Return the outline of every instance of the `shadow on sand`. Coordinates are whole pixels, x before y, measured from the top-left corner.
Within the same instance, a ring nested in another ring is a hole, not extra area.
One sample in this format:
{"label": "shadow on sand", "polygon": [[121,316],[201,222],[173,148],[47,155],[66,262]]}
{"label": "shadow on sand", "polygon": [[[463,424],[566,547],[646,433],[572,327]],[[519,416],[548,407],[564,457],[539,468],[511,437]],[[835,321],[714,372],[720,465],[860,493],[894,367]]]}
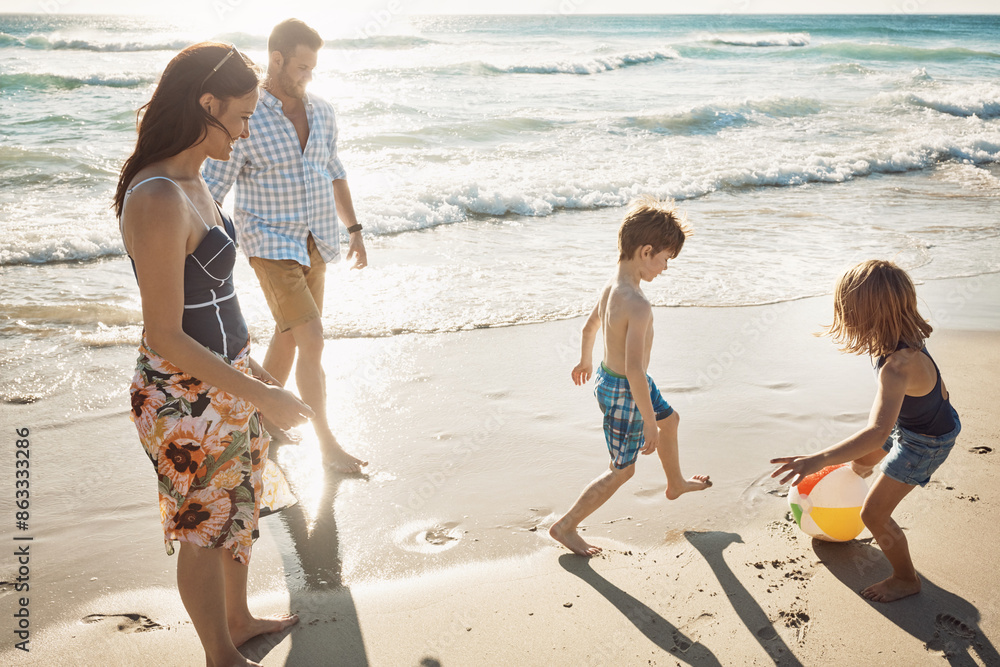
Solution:
{"label": "shadow on sand", "polygon": [[582,579],[610,602],[641,632],[655,644],[678,661],[693,665],[721,665],[719,661],[708,648],[684,635],[679,629],[667,621],[654,610],[642,602],[613,584],[592,569],[590,559],[570,554],[565,554],[559,557],[559,564],[568,572]]}
{"label": "shadow on sand", "polygon": [[[327,664],[345,667],[365,666],[369,664],[355,604],[350,591],[342,582],[342,563],[339,556],[339,539],[334,504],[339,486],[348,476],[327,472],[316,516],[311,524],[300,503],[279,512],[278,516],[292,539],[294,552],[284,554],[286,576],[291,580],[301,571],[303,581],[289,581],[290,609],[302,617],[300,624],[283,633],[257,637],[240,647],[241,652],[250,659],[259,662],[276,646],[290,634],[291,647],[285,665]],[[324,625],[323,632],[295,632],[303,625]]]}
{"label": "shadow on sand", "polygon": [[778,634],[767,615],[747,589],[742,584],[725,561],[723,552],[731,544],[744,542],[739,534],[715,531],[709,532],[698,532],[686,531],[685,537],[703,556],[713,571],[737,614],[750,633],[776,665],[801,666],[800,662]]}
{"label": "shadow on sand", "polygon": [[[859,595],[859,603],[866,603],[921,642],[928,651],[941,651],[951,665],[1000,665],[1000,654],[978,626],[980,614],[976,607],[961,597],[938,586],[921,574],[922,591],[917,595],[888,604],[867,601]],[[849,588],[859,592],[866,587],[889,576],[891,568],[881,551],[863,541],[835,544],[813,540],[813,551],[832,574]],[[977,663],[972,656],[973,652],[980,659]]]}

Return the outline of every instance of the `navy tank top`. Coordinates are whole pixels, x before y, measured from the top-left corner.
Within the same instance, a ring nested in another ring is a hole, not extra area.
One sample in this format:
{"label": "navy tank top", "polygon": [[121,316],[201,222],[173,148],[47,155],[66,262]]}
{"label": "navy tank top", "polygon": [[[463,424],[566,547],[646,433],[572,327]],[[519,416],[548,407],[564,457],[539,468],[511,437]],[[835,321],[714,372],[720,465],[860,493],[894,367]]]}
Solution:
{"label": "navy tank top", "polygon": [[[920,351],[930,359],[934,365],[936,374],[936,383],[929,393],[918,397],[905,395],[897,421],[898,425],[915,433],[932,436],[939,436],[952,432],[956,426],[950,401],[942,397],[940,370],[924,346]],[[878,358],[875,368],[877,374],[890,355],[883,355]],[[901,341],[895,349],[899,350],[909,347]]]}
{"label": "navy tank top", "polygon": [[[183,279],[184,285],[184,310],[182,318],[182,330],[196,341],[230,360],[235,359],[249,341],[248,329],[237,299],[232,277],[236,259],[235,230],[232,221],[219,210],[224,226],[209,225],[202,219],[208,231],[194,251],[185,258]],[[177,183],[165,177],[153,177],[138,183],[126,192],[126,197],[138,186],[155,179],[167,180],[178,187],[201,218],[193,203]],[[135,275],[135,264],[132,260],[132,268]]]}

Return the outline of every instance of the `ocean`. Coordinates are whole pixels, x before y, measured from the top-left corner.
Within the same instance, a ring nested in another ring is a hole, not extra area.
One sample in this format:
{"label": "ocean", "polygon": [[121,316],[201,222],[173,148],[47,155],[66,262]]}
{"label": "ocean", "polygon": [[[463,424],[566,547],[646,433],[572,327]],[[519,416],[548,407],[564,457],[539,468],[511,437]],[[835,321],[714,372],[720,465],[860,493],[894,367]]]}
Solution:
{"label": "ocean", "polygon": [[[411,17],[371,37],[328,38],[311,91],[334,102],[340,123],[340,149],[370,250],[370,269],[335,273],[324,317],[327,338],[384,336],[505,326],[567,318],[586,313],[615,259],[615,231],[627,201],[644,192],[676,199],[697,231],[665,280],[647,290],[654,304],[668,306],[761,304],[827,293],[841,268],[864,257],[893,257],[921,280],[1000,271],[996,198],[1000,190],[1000,19],[995,16],[639,16]],[[134,144],[135,111],[150,97],[162,68],[179,49],[198,40],[232,41],[258,63],[265,63],[266,33],[194,34],[155,18],[0,14],[0,183],[0,277],[0,399],[35,401],[71,379],[73,362],[93,346],[134,345],[141,327],[138,295],[109,205],[119,168]],[[236,277],[255,338],[268,336],[269,314],[245,262]],[[39,355],[54,361],[39,369]]]}
{"label": "ocean", "polygon": [[[654,357],[661,387],[690,419],[697,448],[681,443],[686,472],[734,473],[717,483],[713,498],[663,506],[660,474],[645,462],[637,493],[614,507],[645,513],[657,540],[664,511],[676,526],[693,516],[735,517],[731,503],[758,503],[766,457],[734,467],[747,438],[776,448],[787,437],[816,445],[817,422],[825,439],[864,420],[870,396],[831,400],[816,411],[813,390],[858,386],[854,375],[816,381],[812,371],[758,348],[785,339],[774,327],[795,324],[786,352],[804,360],[829,307],[791,303],[830,292],[838,272],[863,258],[893,258],[922,282],[1000,272],[1000,17],[996,16],[456,16],[403,18],[371,35],[329,34],[310,90],[332,102],[338,112],[341,153],[368,248],[369,268],[351,272],[344,262],[330,268],[323,320],[328,346],[332,424],[346,446],[374,462],[367,485],[349,480],[326,496],[315,450],[281,449],[306,514],[317,520],[337,496],[344,571],[314,576],[324,581],[418,572],[446,549],[458,559],[487,543],[537,549],[543,526],[607,462],[592,398],[567,384],[578,346],[575,318],[587,313],[616,262],[616,232],[626,204],[640,193],[673,198],[696,230],[681,254],[645,292],[660,309]],[[0,406],[52,441],[38,456],[48,537],[61,543],[112,534],[102,552],[127,564],[129,549],[158,549],[151,473],[127,421],[127,387],[141,327],[140,297],[110,208],[120,166],[134,145],[136,110],[148,100],[166,63],[182,47],[201,40],[231,41],[258,63],[265,63],[266,33],[198,34],[155,18],[0,14]],[[255,344],[266,346],[273,324],[253,273],[241,258],[235,280]],[[113,532],[124,520],[152,528],[139,539]],[[63,555],[81,574],[93,552],[65,549]],[[281,554],[293,552],[294,524],[288,522]],[[969,295],[955,293],[937,302],[964,305]],[[710,312],[727,305],[740,312],[715,319]],[[821,369],[837,352],[824,340]],[[731,383],[713,372],[741,368]],[[76,453],[73,467],[61,463],[62,449]]]}

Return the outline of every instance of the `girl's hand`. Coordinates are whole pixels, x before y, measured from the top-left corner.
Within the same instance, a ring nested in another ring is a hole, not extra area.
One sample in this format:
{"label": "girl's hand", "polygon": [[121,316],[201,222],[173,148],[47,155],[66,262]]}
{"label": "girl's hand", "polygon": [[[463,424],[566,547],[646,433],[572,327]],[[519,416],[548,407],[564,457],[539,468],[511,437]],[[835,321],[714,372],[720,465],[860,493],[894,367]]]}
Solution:
{"label": "girl's hand", "polygon": [[267,385],[261,398],[255,405],[265,418],[282,430],[288,430],[303,423],[314,416],[314,412],[292,393],[278,386]]}
{"label": "girl's hand", "polygon": [[586,362],[581,362],[572,370],[572,378],[575,384],[579,386],[585,384],[591,378],[593,371],[592,363]]}
{"label": "girl's hand", "polygon": [[780,464],[780,467],[771,474],[772,479],[784,473],[788,473],[780,480],[780,484],[784,484],[789,483],[794,486],[801,482],[805,477],[822,469],[822,463],[818,461],[812,456],[794,456],[790,457],[780,457],[772,459],[769,463],[776,464]]}

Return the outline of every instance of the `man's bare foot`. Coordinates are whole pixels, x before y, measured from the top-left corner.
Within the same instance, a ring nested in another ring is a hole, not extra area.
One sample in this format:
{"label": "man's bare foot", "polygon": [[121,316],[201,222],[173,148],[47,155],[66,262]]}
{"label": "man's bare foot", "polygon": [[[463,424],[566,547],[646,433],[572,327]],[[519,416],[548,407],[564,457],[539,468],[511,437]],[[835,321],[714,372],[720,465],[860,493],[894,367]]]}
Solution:
{"label": "man's bare foot", "polygon": [[562,544],[578,555],[587,557],[595,555],[603,551],[600,547],[587,543],[579,534],[576,529],[567,529],[560,525],[561,521],[557,521],[549,530],[549,535],[554,539]]}
{"label": "man's bare foot", "polygon": [[859,464],[855,461],[851,461],[851,466],[853,471],[860,477],[864,479],[872,475],[875,466],[868,466]]}
{"label": "man's bare foot", "polygon": [[667,499],[673,500],[685,493],[704,490],[712,486],[711,482],[708,475],[696,475],[687,480],[684,480],[680,486],[672,485],[668,484],[665,494]]}
{"label": "man's bare foot", "polygon": [[238,647],[257,636],[282,631],[298,623],[299,617],[293,614],[275,617],[262,618],[252,617],[244,622],[235,623],[230,625],[230,635],[234,645]]}
{"label": "man's bare foot", "polygon": [[363,466],[367,466],[368,462],[353,456],[344,451],[334,439],[333,443],[321,448],[325,466],[341,473],[360,473]]}
{"label": "man's bare foot", "polygon": [[921,583],[919,578],[913,581],[903,580],[891,575],[891,577],[872,585],[861,591],[861,595],[867,599],[877,602],[885,603],[894,601],[919,593],[921,589]]}

